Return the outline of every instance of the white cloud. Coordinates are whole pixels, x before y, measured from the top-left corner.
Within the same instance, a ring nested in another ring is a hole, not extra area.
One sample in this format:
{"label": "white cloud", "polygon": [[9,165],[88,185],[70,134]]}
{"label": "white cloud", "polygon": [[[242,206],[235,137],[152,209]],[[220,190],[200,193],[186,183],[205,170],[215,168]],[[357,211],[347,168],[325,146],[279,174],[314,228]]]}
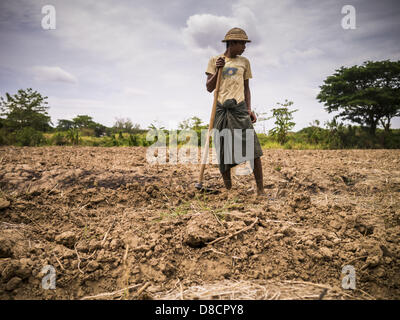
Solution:
{"label": "white cloud", "polygon": [[52,81],[59,82],[76,84],[78,81],[76,77],[70,73],[57,66],[35,66],[31,68],[34,76],[34,80],[41,81],[54,82]]}
{"label": "white cloud", "polygon": [[197,15],[190,16],[187,21],[187,27],[182,30],[184,43],[191,49],[208,55],[217,53],[219,48],[215,45],[221,42],[221,36],[230,28],[234,25],[234,19],[223,16],[217,16],[209,14],[195,14]]}
{"label": "white cloud", "polygon": [[245,6],[234,4],[232,7],[232,17],[223,16],[219,16],[211,14],[196,14],[189,17],[186,22],[186,27],[182,29],[182,33],[184,42],[189,49],[193,51],[207,56],[214,55],[220,52],[225,47],[220,43],[228,30],[234,27],[239,27],[245,30],[250,40],[255,44],[258,42],[259,38],[256,26],[257,20],[252,10]]}

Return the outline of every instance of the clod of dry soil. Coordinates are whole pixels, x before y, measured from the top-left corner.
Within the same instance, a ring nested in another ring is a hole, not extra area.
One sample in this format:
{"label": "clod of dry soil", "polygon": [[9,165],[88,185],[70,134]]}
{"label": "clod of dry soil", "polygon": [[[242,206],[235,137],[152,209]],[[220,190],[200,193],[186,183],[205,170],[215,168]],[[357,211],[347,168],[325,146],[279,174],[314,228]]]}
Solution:
{"label": "clod of dry soil", "polygon": [[[206,298],[311,299],[319,297],[324,288],[329,288],[324,298],[365,299],[400,299],[400,150],[361,150],[329,151],[265,150],[262,159],[267,196],[260,198],[254,196],[255,184],[252,175],[234,177],[233,190],[215,195],[202,195],[193,188],[200,168],[196,164],[152,165],[146,163],[146,148],[44,147],[35,148],[0,147],[0,299],[79,299]],[[356,290],[342,290],[343,265],[353,265],[356,273]],[[42,267],[52,265],[56,273],[56,290],[42,288]],[[217,164],[206,167],[205,181],[223,190]],[[219,290],[232,293],[223,295]]]}

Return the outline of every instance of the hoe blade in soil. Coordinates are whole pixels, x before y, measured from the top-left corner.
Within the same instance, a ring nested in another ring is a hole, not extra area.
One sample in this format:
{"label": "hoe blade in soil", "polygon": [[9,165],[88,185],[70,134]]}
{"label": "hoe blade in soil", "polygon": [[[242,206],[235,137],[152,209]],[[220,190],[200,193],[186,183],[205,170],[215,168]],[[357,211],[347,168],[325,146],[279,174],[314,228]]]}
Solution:
{"label": "hoe blade in soil", "polygon": [[203,184],[201,183],[196,183],[195,185],[196,189],[197,189],[202,192],[209,194],[217,194],[221,192],[218,190],[203,186]]}

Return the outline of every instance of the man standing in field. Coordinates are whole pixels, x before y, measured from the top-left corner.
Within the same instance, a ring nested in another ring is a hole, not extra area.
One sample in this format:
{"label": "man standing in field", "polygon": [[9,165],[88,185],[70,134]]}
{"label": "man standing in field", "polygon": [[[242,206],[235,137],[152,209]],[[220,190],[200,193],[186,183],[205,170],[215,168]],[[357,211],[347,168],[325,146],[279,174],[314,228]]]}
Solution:
{"label": "man standing in field", "polygon": [[[225,153],[224,143],[229,143],[229,139],[214,135],[213,139],[217,147],[217,157],[221,174],[223,178],[225,187],[229,190],[232,186],[231,173],[231,168],[240,163],[249,160],[254,166],[252,165],[254,175],[257,186],[257,195],[264,195],[263,178],[262,167],[260,158],[263,154],[259,141],[252,124],[256,122],[256,116],[251,110],[251,98],[249,84],[249,80],[252,76],[249,60],[241,55],[245,50],[247,42],[251,42],[248,38],[244,30],[237,28],[233,28],[227,32],[226,36],[222,42],[226,42],[226,49],[225,53],[212,57],[209,61],[206,72],[207,78],[206,86],[208,91],[211,92],[216,88],[218,69],[222,68],[222,74],[215,118],[214,123],[214,128],[220,132],[224,129],[228,129],[232,134],[232,141],[236,140],[237,134],[233,129],[241,129],[242,133],[239,138],[242,143],[242,150],[246,150],[246,143],[254,144],[253,152],[237,162],[235,160],[233,147],[234,143],[230,143],[230,155]],[[246,129],[253,130],[253,139],[246,139]]]}

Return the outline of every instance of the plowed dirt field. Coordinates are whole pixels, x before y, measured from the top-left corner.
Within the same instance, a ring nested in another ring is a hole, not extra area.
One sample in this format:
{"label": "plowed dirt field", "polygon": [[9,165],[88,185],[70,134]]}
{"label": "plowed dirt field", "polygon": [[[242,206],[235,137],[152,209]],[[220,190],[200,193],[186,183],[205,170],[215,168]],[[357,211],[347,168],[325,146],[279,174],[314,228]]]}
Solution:
{"label": "plowed dirt field", "polygon": [[[234,175],[233,188],[228,192],[224,191],[221,177],[216,164],[206,166],[205,181],[222,192],[215,195],[199,193],[194,187],[199,171],[199,164],[149,164],[146,160],[146,148],[54,147],[0,147],[0,299],[220,299],[319,299],[400,299],[400,150],[265,150],[262,159],[266,197],[256,197],[253,175]],[[346,264],[354,267],[356,289],[342,289],[343,269]],[[42,270],[47,264],[54,269],[55,289],[46,289],[46,277]]]}

